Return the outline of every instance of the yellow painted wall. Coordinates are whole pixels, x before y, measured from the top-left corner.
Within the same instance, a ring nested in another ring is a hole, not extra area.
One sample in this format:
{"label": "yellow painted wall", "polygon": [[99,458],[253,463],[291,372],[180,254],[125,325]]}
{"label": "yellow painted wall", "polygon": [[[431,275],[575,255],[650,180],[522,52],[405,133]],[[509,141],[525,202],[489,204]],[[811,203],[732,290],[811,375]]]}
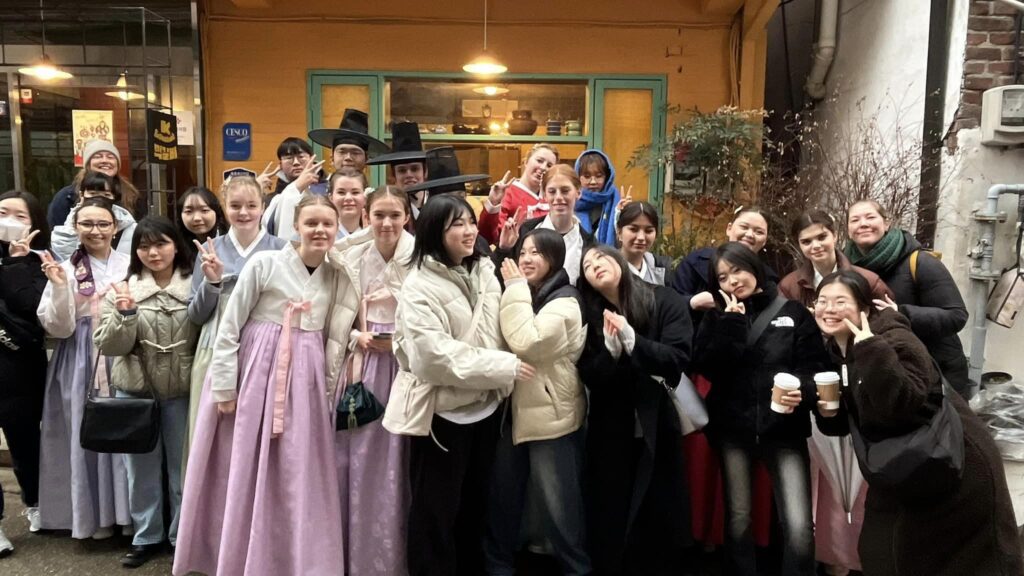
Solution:
{"label": "yellow painted wall", "polygon": [[[206,87],[207,176],[214,183],[228,163],[221,161],[221,126],[226,122],[252,122],[253,158],[244,165],[258,172],[275,158],[276,147],[285,136],[306,136],[306,71],[310,69],[428,71],[455,72],[482,47],[482,4],[479,0],[358,2],[323,0],[209,0],[203,5],[202,26]],[[585,3],[553,2],[545,0],[490,0],[489,48],[515,73],[551,73],[664,74],[668,79],[668,102],[689,109],[711,110],[730,102],[729,45],[731,17],[701,14],[699,0],[646,0],[642,2],[591,0]],[[669,117],[668,127],[677,119]]]}

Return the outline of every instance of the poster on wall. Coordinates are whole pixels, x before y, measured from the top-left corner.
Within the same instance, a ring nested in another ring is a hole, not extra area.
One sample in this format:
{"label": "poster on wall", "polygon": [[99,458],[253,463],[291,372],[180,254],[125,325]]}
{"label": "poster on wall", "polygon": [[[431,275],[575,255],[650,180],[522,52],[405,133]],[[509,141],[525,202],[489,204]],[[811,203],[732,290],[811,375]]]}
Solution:
{"label": "poster on wall", "polygon": [[113,134],[113,112],[109,110],[72,110],[72,132],[74,136],[74,154],[75,166],[79,167],[83,165],[82,153],[86,144],[93,140],[103,140],[112,142]]}
{"label": "poster on wall", "polygon": [[146,110],[147,140],[147,158],[149,162],[163,164],[171,162],[178,158],[177,146],[178,142],[177,129],[177,118],[173,115],[160,112],[156,110]]}
{"label": "poster on wall", "polygon": [[177,125],[178,145],[183,146],[191,146],[195,145],[194,140],[194,116],[192,111],[187,110],[183,111],[174,111],[174,115],[177,120]]}
{"label": "poster on wall", "polygon": [[249,160],[251,153],[251,146],[252,142],[251,133],[251,123],[225,123],[223,127],[223,160],[228,161],[244,161]]}

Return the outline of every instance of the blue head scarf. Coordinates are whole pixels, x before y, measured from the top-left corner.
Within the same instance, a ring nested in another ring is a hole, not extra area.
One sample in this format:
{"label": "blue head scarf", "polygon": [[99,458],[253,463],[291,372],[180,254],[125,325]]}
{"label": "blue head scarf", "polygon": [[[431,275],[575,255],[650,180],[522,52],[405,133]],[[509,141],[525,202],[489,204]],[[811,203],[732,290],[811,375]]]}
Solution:
{"label": "blue head scarf", "polygon": [[[577,159],[574,168],[579,173],[582,158],[588,154],[596,154],[603,158],[608,168],[608,173],[603,189],[597,192],[589,190],[584,187],[581,191],[581,196],[574,209],[583,229],[594,235],[596,241],[602,243],[615,246],[616,234],[614,223],[614,213],[620,199],[620,193],[615,184],[615,170],[608,156],[598,149],[590,149],[583,152]],[[601,210],[598,222],[592,222],[591,213],[599,206]]]}

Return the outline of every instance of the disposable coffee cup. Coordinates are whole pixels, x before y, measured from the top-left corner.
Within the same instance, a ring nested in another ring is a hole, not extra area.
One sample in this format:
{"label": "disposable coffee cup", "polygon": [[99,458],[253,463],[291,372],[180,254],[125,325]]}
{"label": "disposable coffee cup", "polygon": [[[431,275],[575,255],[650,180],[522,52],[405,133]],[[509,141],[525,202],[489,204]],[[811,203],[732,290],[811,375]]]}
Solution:
{"label": "disposable coffee cup", "polygon": [[772,391],[771,409],[777,413],[786,414],[792,413],[794,409],[782,404],[781,400],[788,392],[799,389],[800,385],[800,380],[796,377],[787,373],[777,373],[774,377],[774,385]]}
{"label": "disposable coffee cup", "polygon": [[832,410],[840,409],[840,377],[838,373],[834,372],[822,372],[816,374],[814,378],[817,388],[819,399],[825,402],[825,408]]}

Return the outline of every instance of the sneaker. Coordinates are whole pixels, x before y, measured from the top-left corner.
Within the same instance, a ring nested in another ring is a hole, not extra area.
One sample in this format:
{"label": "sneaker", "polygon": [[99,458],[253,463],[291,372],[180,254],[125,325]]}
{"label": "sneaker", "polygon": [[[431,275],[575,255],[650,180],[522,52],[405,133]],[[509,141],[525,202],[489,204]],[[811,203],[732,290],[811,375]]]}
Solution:
{"label": "sneaker", "polygon": [[95,531],[91,538],[94,540],[103,540],[111,538],[114,534],[113,528],[108,526],[109,527],[101,527]]}
{"label": "sneaker", "polygon": [[26,517],[30,523],[29,531],[33,533],[39,532],[41,528],[41,522],[39,508],[37,507],[29,507],[22,512],[22,516]]}
{"label": "sneaker", "polygon": [[8,556],[14,551],[13,545],[0,528],[0,558]]}
{"label": "sneaker", "polygon": [[142,566],[155,556],[159,554],[163,547],[162,543],[147,545],[132,545],[129,551],[125,556],[121,558],[120,563],[126,568],[137,568]]}

